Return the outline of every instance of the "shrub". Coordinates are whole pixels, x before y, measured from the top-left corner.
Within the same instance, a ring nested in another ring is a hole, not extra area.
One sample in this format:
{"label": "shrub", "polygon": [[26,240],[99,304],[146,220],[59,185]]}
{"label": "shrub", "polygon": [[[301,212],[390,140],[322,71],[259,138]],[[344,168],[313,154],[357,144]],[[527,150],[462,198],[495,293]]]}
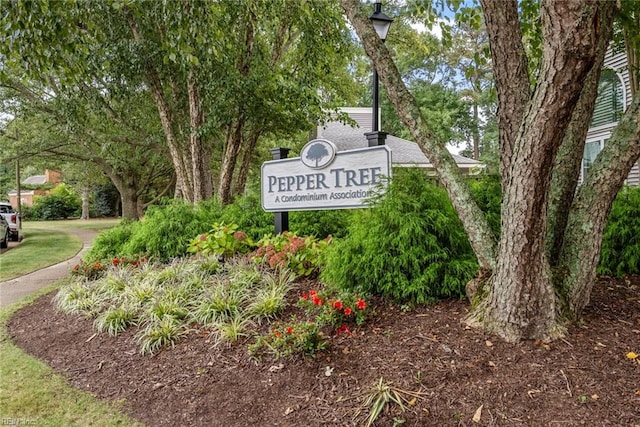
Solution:
{"label": "shrub", "polygon": [[274,233],[274,217],[272,213],[268,213],[263,210],[261,205],[260,194],[256,191],[251,191],[242,196],[237,198],[233,203],[228,205],[223,208],[220,219],[223,222],[237,224],[239,229],[246,233],[251,239],[258,240],[266,234]]}
{"label": "shrub", "polygon": [[285,232],[276,236],[266,236],[258,242],[258,248],[249,255],[255,261],[267,264],[272,269],[280,269],[285,268],[291,270],[298,276],[310,276],[318,272],[322,252],[330,243],[330,239],[319,240],[313,237],[302,238],[290,232]]}
{"label": "shrub", "polygon": [[476,177],[471,177],[469,183],[472,194],[479,207],[484,213],[494,235],[498,239],[500,234],[501,224],[501,205],[502,197],[500,175],[493,175],[483,174]]}
{"label": "shrub", "polygon": [[430,183],[422,172],[417,170],[399,170],[385,194],[373,208],[356,212],[351,223],[348,236],[332,244],[326,251],[326,264],[321,275],[322,280],[341,289],[351,289],[367,294],[388,296],[396,300],[423,303],[442,297],[463,296],[465,284],[473,277],[477,270],[477,263],[461,224],[444,190]]}
{"label": "shrub", "polygon": [[36,197],[34,204],[29,213],[30,219],[37,220],[53,220],[79,216],[82,206],[81,198],[69,187],[64,184],[60,184],[49,194],[44,196]]}
{"label": "shrub", "polygon": [[116,258],[123,253],[124,246],[135,232],[140,223],[128,220],[122,220],[119,225],[108,230],[101,232],[95,239],[91,248],[84,258],[85,262],[97,262],[103,260]]}
{"label": "shrub", "polygon": [[238,230],[237,224],[228,224],[222,223],[214,223],[212,229],[208,232],[200,235],[191,241],[188,248],[188,252],[193,253],[198,253],[204,255],[209,255],[211,254],[227,258],[231,257],[237,254],[244,254],[248,252],[255,246],[251,239],[243,232]]}
{"label": "shrub", "polygon": [[621,276],[628,274],[640,274],[640,188],[627,188],[622,189],[614,201],[603,236],[600,265],[598,269],[599,273]]}
{"label": "shrub", "polygon": [[[122,255],[129,256],[138,256],[143,255],[163,261],[176,257],[185,255],[190,241],[193,237],[208,230],[213,222],[219,217],[219,210],[213,202],[201,204],[197,207],[181,201],[173,201],[165,206],[152,206],[147,211],[144,219],[131,226],[130,233],[125,242],[120,245],[120,241],[114,242],[119,248],[108,247],[109,241],[106,248],[99,248],[95,250],[114,256]],[[100,245],[100,237],[95,243]],[[124,234],[118,237],[124,238]]]}
{"label": "shrub", "polygon": [[322,239],[329,236],[336,237],[342,237],[346,235],[351,216],[354,211],[347,209],[341,210],[300,211],[296,212],[291,212],[290,219],[290,228],[293,233],[303,236],[311,236]]}

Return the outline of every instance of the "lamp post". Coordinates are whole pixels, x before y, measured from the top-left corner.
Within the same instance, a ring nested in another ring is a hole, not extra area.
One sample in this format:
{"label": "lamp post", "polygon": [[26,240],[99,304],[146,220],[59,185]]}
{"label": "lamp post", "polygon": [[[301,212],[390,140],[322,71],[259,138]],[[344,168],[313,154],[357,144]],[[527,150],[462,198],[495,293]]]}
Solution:
{"label": "lamp post", "polygon": [[[384,145],[387,133],[379,131],[378,112],[378,96],[379,98],[378,88],[379,84],[377,71],[374,65],[373,70],[373,94],[372,117],[372,131],[364,134],[367,138],[369,147],[375,146]],[[381,11],[382,4],[377,1],[374,5],[374,13],[369,17],[378,35],[383,42],[383,44],[385,40],[393,19],[391,18]]]}

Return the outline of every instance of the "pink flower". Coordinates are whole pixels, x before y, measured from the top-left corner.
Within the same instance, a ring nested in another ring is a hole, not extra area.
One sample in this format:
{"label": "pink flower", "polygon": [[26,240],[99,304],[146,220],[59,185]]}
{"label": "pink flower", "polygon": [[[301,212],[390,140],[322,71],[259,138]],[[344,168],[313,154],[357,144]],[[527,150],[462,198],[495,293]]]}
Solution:
{"label": "pink flower", "polygon": [[243,240],[247,239],[247,234],[241,231],[237,231],[233,234],[233,238],[237,240]]}

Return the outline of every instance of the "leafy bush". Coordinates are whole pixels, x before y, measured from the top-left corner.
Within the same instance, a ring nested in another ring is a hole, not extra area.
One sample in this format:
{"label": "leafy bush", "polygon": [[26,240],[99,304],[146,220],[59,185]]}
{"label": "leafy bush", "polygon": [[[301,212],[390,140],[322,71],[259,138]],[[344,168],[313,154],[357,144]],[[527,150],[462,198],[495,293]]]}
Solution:
{"label": "leafy bush", "polygon": [[640,274],[640,188],[627,188],[622,189],[614,201],[603,236],[600,265],[598,270],[600,273],[621,276],[628,274]]}
{"label": "leafy bush", "polygon": [[366,294],[385,295],[397,300],[421,303],[428,302],[440,297],[463,296],[465,285],[477,272],[477,263],[461,224],[444,190],[430,183],[422,172],[417,170],[400,170],[396,174],[386,193],[375,207],[356,212],[351,223],[348,236],[332,244],[326,252],[326,264],[321,275],[322,280],[339,288],[360,291]]}
{"label": "leafy bush", "polygon": [[35,198],[33,207],[29,210],[29,219],[38,220],[53,220],[79,216],[82,208],[82,202],[79,196],[69,187],[64,184],[59,184],[49,195],[40,196]]}
{"label": "leafy bush", "polygon": [[285,268],[291,270],[298,276],[309,276],[318,272],[322,252],[330,243],[330,239],[319,240],[313,237],[300,237],[290,232],[285,232],[275,236],[266,236],[258,242],[258,248],[249,255],[255,261],[267,264],[272,269],[281,269]]}
{"label": "leafy bush", "polygon": [[500,175],[493,175],[483,174],[479,176],[470,178],[470,188],[473,196],[480,209],[484,212],[490,227],[497,240],[499,238],[501,226],[501,207],[502,197]]}
{"label": "leafy bush", "polygon": [[266,234],[274,233],[274,217],[272,213],[268,213],[263,210],[261,204],[260,195],[256,190],[237,198],[233,203],[228,205],[223,208],[220,219],[223,222],[237,224],[239,229],[245,232],[251,239],[258,240]]}
{"label": "leafy bush", "polygon": [[336,237],[342,237],[346,235],[348,227],[353,211],[348,209],[344,210],[333,210],[305,211],[291,212],[290,219],[290,230],[297,235],[312,236],[319,238],[324,238],[329,236]]}
{"label": "leafy bush", "polygon": [[207,233],[202,234],[191,241],[187,252],[194,253],[199,253],[205,255],[213,254],[224,258],[228,258],[238,254],[244,254],[248,252],[255,246],[251,239],[243,232],[238,230],[237,224],[226,224],[222,222],[213,224],[213,228]]}
{"label": "leafy bush", "polygon": [[208,230],[213,222],[219,218],[219,209],[215,208],[211,209],[208,205],[203,203],[197,207],[181,201],[172,201],[168,206],[153,206],[149,208],[131,238],[123,247],[123,255],[132,255],[143,254],[154,257],[163,261],[176,257],[185,255],[190,242],[192,238]]}
{"label": "leafy bush", "polygon": [[96,262],[108,259],[112,259],[117,257],[124,253],[123,248],[125,244],[129,241],[139,225],[138,221],[122,220],[119,225],[108,230],[101,232],[95,239],[91,248],[84,258],[87,263]]}

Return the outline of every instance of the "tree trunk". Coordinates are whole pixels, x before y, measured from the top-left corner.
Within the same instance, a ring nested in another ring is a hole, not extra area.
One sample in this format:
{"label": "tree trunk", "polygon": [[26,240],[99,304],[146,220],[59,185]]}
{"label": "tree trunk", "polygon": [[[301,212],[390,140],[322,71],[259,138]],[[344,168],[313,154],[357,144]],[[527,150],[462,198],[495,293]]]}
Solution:
{"label": "tree trunk", "polygon": [[[162,84],[158,72],[149,61],[145,69],[145,74],[151,93],[156,105],[164,134],[169,150],[170,155],[176,174],[176,193],[180,193],[184,199],[190,202],[194,202],[194,189],[189,165],[183,156],[183,150],[180,146],[176,137],[173,127],[173,115],[164,94]],[[134,40],[139,43],[143,42],[133,15],[126,6],[124,9],[126,15],[128,24],[132,32]]]}
{"label": "tree trunk", "polygon": [[576,191],[581,169],[583,154],[588,128],[595,106],[601,69],[613,29],[613,21],[616,10],[615,2],[604,2],[601,6],[601,18],[602,36],[598,39],[597,50],[597,57],[593,67],[585,79],[582,92],[558,152],[554,167],[549,198],[548,215],[549,221],[547,236],[547,255],[552,267],[557,265],[560,252],[562,248],[569,213]]}
{"label": "tree trunk", "polygon": [[245,189],[251,167],[252,158],[260,136],[260,132],[254,131],[247,140],[242,155],[240,169],[237,174],[235,186],[233,191],[234,195],[239,195],[243,193]]}
{"label": "tree trunk", "polygon": [[90,217],[90,190],[89,186],[85,185],[82,189],[82,206],[81,219],[84,220],[88,220]]}
{"label": "tree trunk", "polygon": [[232,202],[232,190],[233,176],[240,148],[242,144],[243,134],[244,119],[241,115],[239,119],[234,126],[230,128],[226,143],[221,167],[219,184],[218,189],[218,200],[224,205],[228,204]]}
{"label": "tree trunk", "polygon": [[210,165],[211,155],[204,145],[201,137],[199,133],[204,121],[199,92],[194,74],[191,70],[188,77],[188,91],[190,122],[190,150],[192,171],[193,191],[193,201],[194,203],[211,198],[213,192]]}
{"label": "tree trunk", "polygon": [[480,154],[479,145],[480,147],[480,142],[479,119],[479,111],[477,101],[474,100],[473,105],[473,131],[472,129],[473,135],[472,134],[473,142],[473,157],[475,160],[479,160]]}
{"label": "tree trunk", "polygon": [[596,275],[596,270],[599,260],[603,233],[614,198],[634,164],[640,156],[640,95],[636,94],[631,105],[620,121],[613,134],[591,167],[586,180],[580,188],[576,199],[568,217],[568,223],[559,263],[559,268],[563,278],[561,290],[566,297],[568,312],[573,318],[577,317],[589,301]]}
{"label": "tree trunk", "polygon": [[391,57],[389,51],[377,35],[367,16],[367,12],[361,9],[357,0],[341,0],[343,8],[361,40],[368,56],[373,60],[380,79],[384,86],[397,114],[410,131],[414,139],[433,165],[457,212],[469,237],[470,243],[478,259],[481,269],[491,271],[495,266],[495,241],[490,228],[484,215],[475,202],[470,192],[467,184],[452,156],[448,151],[445,144],[437,139],[422,116],[415,100],[404,84],[400,74]]}
{"label": "tree trunk", "polygon": [[482,326],[511,342],[523,339],[552,339],[563,333],[548,260],[545,251],[545,238],[547,227],[546,209],[554,159],[582,89],[583,80],[593,65],[596,57],[596,42],[600,28],[598,5],[573,2],[549,2],[541,3],[544,38],[542,64],[537,86],[516,140],[507,185],[503,190],[502,225],[497,268],[492,280],[490,292],[486,302],[476,307],[469,320],[474,325],[479,318]]}
{"label": "tree trunk", "polygon": [[506,0],[502,1],[488,0],[481,0],[484,19],[488,35],[498,99],[498,106],[497,117],[499,132],[500,160],[500,173],[502,177],[502,185],[504,189],[509,179],[515,142],[522,122],[526,112],[526,106],[530,99],[531,93],[528,69],[528,62],[522,39],[522,34],[520,29],[517,0]]}

